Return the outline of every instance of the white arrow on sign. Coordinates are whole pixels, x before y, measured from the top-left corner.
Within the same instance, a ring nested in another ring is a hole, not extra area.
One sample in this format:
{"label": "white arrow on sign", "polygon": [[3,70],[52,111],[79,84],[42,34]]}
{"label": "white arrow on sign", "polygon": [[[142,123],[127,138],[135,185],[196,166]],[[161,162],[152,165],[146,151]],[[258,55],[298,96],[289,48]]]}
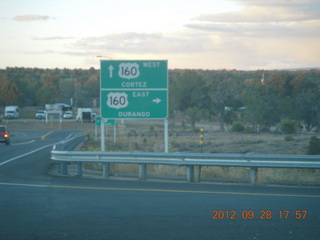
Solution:
{"label": "white arrow on sign", "polygon": [[112,78],[113,78],[113,72],[114,68],[111,64],[108,69],[109,69],[109,77]]}
{"label": "white arrow on sign", "polygon": [[152,100],[152,101],[158,104],[161,102],[161,99],[157,98],[155,99]]}

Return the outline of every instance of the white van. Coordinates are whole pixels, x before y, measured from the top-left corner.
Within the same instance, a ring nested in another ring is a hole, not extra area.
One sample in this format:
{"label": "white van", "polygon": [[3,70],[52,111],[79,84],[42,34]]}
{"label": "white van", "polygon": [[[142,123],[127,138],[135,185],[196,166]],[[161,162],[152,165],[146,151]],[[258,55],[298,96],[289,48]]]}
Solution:
{"label": "white van", "polygon": [[17,106],[6,106],[5,109],[5,116],[3,116],[7,119],[15,119],[19,117],[19,107]]}

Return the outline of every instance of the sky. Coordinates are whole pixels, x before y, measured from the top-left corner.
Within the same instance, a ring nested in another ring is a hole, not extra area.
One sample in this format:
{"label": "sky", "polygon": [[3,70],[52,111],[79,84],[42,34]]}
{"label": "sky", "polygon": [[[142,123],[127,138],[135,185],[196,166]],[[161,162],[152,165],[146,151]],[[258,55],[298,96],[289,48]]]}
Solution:
{"label": "sky", "polygon": [[88,69],[92,67],[100,69],[100,59],[125,60],[168,60],[168,69],[232,69],[245,70],[301,68],[320,68],[320,0],[157,0],[0,0],[0,70],[7,67],[56,68],[77,68]]}

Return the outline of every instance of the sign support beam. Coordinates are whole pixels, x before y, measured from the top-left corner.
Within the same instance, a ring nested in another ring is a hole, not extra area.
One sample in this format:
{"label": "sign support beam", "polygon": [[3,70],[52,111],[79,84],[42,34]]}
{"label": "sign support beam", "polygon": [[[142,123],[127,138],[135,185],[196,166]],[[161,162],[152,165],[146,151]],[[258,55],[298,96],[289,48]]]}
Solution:
{"label": "sign support beam", "polygon": [[101,122],[103,123],[100,124],[101,138],[101,151],[105,151],[105,135],[104,126],[103,122],[104,124],[104,120],[105,119],[101,118]]}
{"label": "sign support beam", "polygon": [[164,122],[164,139],[165,153],[168,153],[169,152],[168,147],[169,143],[168,145],[168,119],[165,119]]}

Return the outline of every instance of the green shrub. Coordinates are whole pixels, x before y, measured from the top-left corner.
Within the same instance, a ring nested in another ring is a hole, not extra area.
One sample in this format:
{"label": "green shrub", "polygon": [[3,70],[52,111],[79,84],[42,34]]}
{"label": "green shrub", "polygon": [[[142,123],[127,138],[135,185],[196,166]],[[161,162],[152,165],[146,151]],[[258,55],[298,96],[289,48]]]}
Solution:
{"label": "green shrub", "polygon": [[234,132],[244,132],[245,128],[242,124],[238,123],[234,124],[231,128],[231,131]]}
{"label": "green shrub", "polygon": [[281,130],[284,134],[294,134],[296,131],[296,121],[287,119],[282,119],[284,120],[281,120],[280,126]]}
{"label": "green shrub", "polygon": [[251,127],[246,127],[244,131],[246,132],[244,133],[254,133],[254,129]]}
{"label": "green shrub", "polygon": [[260,132],[265,133],[270,132],[270,128],[266,127],[262,127],[260,130]]}
{"label": "green shrub", "polygon": [[295,139],[291,136],[286,136],[285,139],[285,141],[293,141]]}
{"label": "green shrub", "polygon": [[310,155],[318,155],[320,152],[320,139],[315,136],[312,136],[309,141],[308,149],[307,154]]}

